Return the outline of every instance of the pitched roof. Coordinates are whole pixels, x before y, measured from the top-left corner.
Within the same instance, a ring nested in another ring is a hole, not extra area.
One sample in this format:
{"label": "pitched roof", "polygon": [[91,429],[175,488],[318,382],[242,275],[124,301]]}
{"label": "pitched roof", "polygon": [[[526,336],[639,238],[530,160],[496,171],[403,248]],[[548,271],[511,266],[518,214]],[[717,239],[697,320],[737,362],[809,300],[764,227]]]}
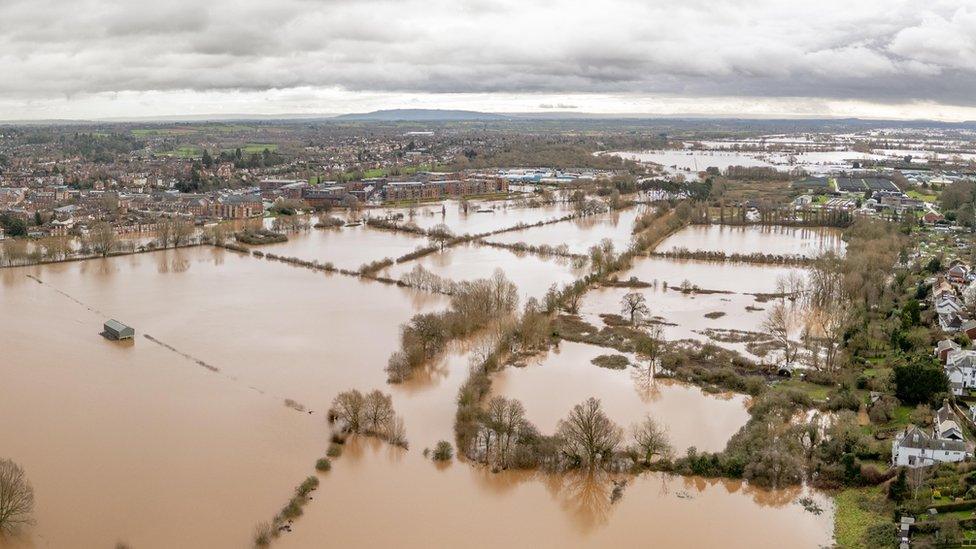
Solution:
{"label": "pitched roof", "polygon": [[929,435],[920,428],[914,425],[907,426],[905,431],[899,434],[896,441],[899,447],[928,450],[937,450],[960,451],[965,452],[967,449],[965,441],[937,439]]}

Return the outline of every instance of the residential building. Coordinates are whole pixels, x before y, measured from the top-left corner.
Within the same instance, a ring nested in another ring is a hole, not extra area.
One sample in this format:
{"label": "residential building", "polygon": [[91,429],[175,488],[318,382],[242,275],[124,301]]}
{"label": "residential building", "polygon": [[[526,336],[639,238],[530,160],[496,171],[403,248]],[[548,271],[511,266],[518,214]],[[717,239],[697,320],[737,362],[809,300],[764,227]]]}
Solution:
{"label": "residential building", "polygon": [[904,466],[913,468],[922,467],[948,462],[959,462],[973,456],[965,440],[941,439],[929,434],[913,424],[897,434],[892,444],[892,465],[897,466]]}

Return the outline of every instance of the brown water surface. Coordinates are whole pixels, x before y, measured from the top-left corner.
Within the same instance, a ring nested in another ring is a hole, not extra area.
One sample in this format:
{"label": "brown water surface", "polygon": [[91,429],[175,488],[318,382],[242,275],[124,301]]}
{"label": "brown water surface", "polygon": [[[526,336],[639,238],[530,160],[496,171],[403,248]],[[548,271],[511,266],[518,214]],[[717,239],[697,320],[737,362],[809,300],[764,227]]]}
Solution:
{"label": "brown water surface", "polygon": [[632,366],[622,370],[603,369],[591,363],[592,359],[605,354],[620,354],[616,351],[565,341],[544,357],[521,368],[508,368],[496,377],[493,388],[495,394],[520,400],[526,408],[527,417],[544,433],[554,433],[558,422],[565,417],[573,406],[592,396],[599,399],[606,414],[628,433],[631,426],[649,415],[669,430],[669,438],[678,455],[683,455],[686,449],[693,446],[703,451],[722,451],[729,439],[749,418],[746,407],[747,397],[734,394],[706,395],[697,387],[666,379],[659,379],[632,355],[626,355],[639,369]]}
{"label": "brown water surface", "polygon": [[[15,544],[42,547],[110,547],[120,540],[137,547],[248,547],[254,525],[274,516],[325,450],[328,434],[323,412],[339,390],[379,388],[393,395],[395,409],[405,418],[410,450],[395,449],[371,440],[350,442],[292,532],[278,540],[283,546],[586,546],[659,544],[663,546],[725,545],[751,547],[762,544],[809,547],[830,543],[831,515],[813,516],[794,503],[801,491],[761,491],[741,484],[647,475],[631,481],[621,502],[609,504],[609,479],[510,472],[494,474],[458,461],[438,467],[421,453],[441,439],[452,441],[455,398],[471,362],[465,345],[454,346],[415,379],[398,387],[385,384],[384,364],[397,345],[399,325],[416,312],[445,308],[446,298],[344,276],[332,275],[207,247],[0,271],[0,454],[23,464],[36,490],[36,522]],[[567,407],[544,396],[558,383],[577,391],[583,384],[558,377],[585,365],[590,387],[621,406],[611,410],[620,420],[645,407],[667,417],[687,407],[688,418],[675,417],[675,438],[706,446],[725,436],[742,405],[738,397],[725,401],[686,387],[664,387],[658,401],[643,402],[626,379],[580,360],[562,365],[554,353],[552,362],[502,374],[498,389],[524,387],[530,412],[542,424],[546,413]],[[461,279],[479,278],[500,267],[522,286],[523,295],[541,295],[551,282],[571,281],[576,275],[560,263],[479,246],[464,246],[430,257],[428,264]],[[357,235],[349,243],[322,248],[352,266],[378,255]],[[136,327],[135,342],[113,343],[97,335],[109,317]],[[286,408],[283,399],[292,399],[313,413]]]}

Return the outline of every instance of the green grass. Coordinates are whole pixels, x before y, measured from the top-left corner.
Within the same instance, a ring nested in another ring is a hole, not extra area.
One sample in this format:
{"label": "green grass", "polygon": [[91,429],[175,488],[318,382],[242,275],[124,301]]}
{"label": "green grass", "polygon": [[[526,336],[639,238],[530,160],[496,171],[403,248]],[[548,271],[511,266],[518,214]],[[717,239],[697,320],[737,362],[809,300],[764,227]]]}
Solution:
{"label": "green grass", "polygon": [[807,394],[811,399],[821,401],[826,399],[831,387],[829,387],[795,379],[790,379],[776,384],[776,387],[787,389],[795,389]]}
{"label": "green grass", "polygon": [[170,136],[185,135],[195,133],[196,130],[189,128],[138,128],[130,130],[135,137],[145,137],[157,135],[166,136]]}
{"label": "green grass", "polygon": [[906,193],[909,197],[926,202],[935,202],[938,197],[934,194],[924,194],[919,191],[915,190],[911,190]]}
{"label": "green grass", "polygon": [[[244,155],[256,154],[260,154],[267,150],[270,152],[277,152],[279,147],[278,144],[270,143],[248,143],[239,147]],[[221,151],[233,154],[236,150],[236,147],[226,148]]]}
{"label": "green grass", "polygon": [[864,536],[869,527],[878,523],[891,523],[890,517],[865,509],[863,503],[884,498],[879,487],[858,489],[849,489],[842,491],[835,495],[835,518],[834,531],[836,546],[847,549],[868,549],[864,544]]}
{"label": "green grass", "polygon": [[909,424],[911,414],[914,410],[913,408],[906,406],[899,406],[895,409],[892,420],[891,420],[888,425],[901,427]]}

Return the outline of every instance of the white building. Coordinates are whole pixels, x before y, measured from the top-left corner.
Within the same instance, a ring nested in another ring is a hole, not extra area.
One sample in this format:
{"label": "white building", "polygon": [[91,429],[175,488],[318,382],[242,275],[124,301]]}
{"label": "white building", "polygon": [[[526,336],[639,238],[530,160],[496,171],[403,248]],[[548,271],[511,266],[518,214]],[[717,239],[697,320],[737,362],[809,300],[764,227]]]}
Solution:
{"label": "white building", "polygon": [[897,435],[892,444],[892,462],[894,466],[923,467],[946,462],[957,462],[965,460],[972,455],[968,450],[966,442],[958,440],[944,440],[933,437],[917,426],[911,425]]}
{"label": "white building", "polygon": [[923,467],[946,462],[958,462],[973,457],[969,445],[965,440],[959,419],[947,402],[935,413],[933,430],[931,434],[916,426],[910,425],[903,431],[897,434],[892,444],[892,462],[894,466]]}
{"label": "white building", "polygon": [[970,350],[951,350],[946,355],[945,369],[953,394],[957,396],[962,396],[966,394],[968,390],[976,388],[976,351]]}

